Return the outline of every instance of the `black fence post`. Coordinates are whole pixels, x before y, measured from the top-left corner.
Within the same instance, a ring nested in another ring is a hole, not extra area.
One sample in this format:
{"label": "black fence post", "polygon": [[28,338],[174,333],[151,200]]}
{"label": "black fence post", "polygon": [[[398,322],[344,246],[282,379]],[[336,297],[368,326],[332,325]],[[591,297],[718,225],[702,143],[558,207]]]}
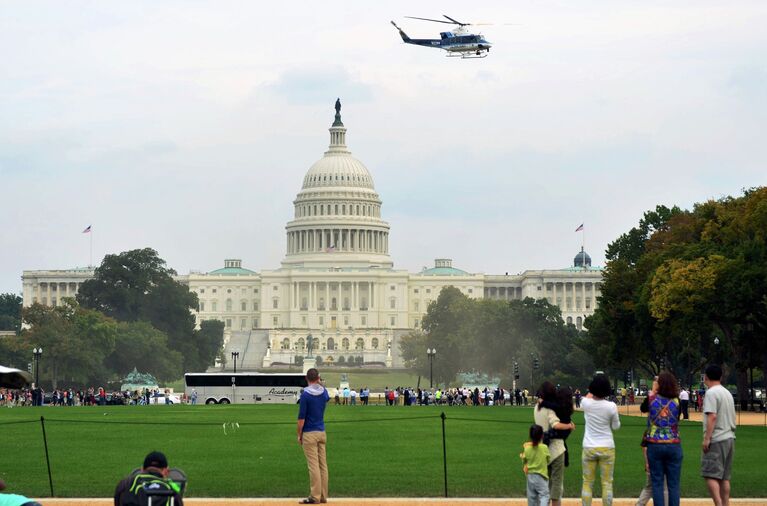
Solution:
{"label": "black fence post", "polygon": [[44,418],[42,415],[40,419],[43,437],[48,474],[50,490],[51,497],[54,497],[54,490],[53,486],[51,468],[50,464],[48,447],[47,442],[47,438],[45,429]]}
{"label": "black fence post", "polygon": [[448,482],[447,467],[446,448],[445,425],[446,416],[443,411],[440,416],[441,420],[442,430],[442,436],[443,458],[444,486],[444,494],[447,499],[448,496]]}

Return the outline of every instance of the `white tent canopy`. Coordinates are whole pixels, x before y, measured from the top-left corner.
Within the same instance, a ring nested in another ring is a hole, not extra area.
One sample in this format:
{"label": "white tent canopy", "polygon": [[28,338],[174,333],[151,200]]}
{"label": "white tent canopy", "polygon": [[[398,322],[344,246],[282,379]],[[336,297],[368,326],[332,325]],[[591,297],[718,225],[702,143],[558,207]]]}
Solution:
{"label": "white tent canopy", "polygon": [[10,368],[0,365],[0,388],[22,388],[28,385],[32,380],[32,375],[27,372],[18,369]]}

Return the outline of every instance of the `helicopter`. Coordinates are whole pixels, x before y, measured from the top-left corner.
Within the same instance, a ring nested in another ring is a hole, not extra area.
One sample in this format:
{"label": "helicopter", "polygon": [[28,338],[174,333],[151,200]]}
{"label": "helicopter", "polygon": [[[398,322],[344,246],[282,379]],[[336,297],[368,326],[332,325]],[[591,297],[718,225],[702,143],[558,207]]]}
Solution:
{"label": "helicopter", "polygon": [[399,32],[402,39],[406,44],[410,44],[441,49],[447,51],[447,57],[459,57],[463,59],[472,58],[484,58],[488,56],[492,44],[485,39],[481,34],[476,34],[470,33],[466,27],[474,25],[471,23],[463,23],[443,14],[448,21],[435,19],[405,16],[407,18],[447,24],[457,25],[452,31],[440,32],[440,39],[412,39],[400,28],[392,20],[391,23]]}

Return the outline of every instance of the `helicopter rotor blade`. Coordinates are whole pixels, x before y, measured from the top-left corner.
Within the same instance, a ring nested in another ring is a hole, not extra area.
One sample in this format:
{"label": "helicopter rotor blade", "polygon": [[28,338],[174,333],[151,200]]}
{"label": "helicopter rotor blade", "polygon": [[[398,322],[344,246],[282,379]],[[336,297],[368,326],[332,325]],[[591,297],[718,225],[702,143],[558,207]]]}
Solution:
{"label": "helicopter rotor blade", "polygon": [[464,23],[456,20],[448,16],[443,14],[443,16],[452,22],[460,26],[465,26],[472,25],[469,23]]}
{"label": "helicopter rotor blade", "polygon": [[447,21],[433,19],[427,18],[416,17],[408,16],[403,16],[410,19],[424,20],[427,21],[442,23],[447,24],[455,24],[455,23]]}

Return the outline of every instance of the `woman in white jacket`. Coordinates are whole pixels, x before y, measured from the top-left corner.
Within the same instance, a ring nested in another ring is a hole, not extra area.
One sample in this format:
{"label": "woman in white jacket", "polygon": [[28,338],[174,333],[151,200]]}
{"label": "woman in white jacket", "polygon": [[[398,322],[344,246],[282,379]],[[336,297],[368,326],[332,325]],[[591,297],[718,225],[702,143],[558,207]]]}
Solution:
{"label": "woman in white jacket", "polygon": [[599,468],[602,490],[602,505],[611,506],[613,498],[613,476],[615,461],[615,446],[612,432],[620,428],[620,422],[616,403],[606,400],[610,393],[610,383],[608,377],[603,374],[597,374],[589,386],[589,392],[581,403],[585,419],[585,425],[582,454],[582,463],[583,481],[581,497],[583,506],[590,506],[592,501],[593,489],[597,468]]}

